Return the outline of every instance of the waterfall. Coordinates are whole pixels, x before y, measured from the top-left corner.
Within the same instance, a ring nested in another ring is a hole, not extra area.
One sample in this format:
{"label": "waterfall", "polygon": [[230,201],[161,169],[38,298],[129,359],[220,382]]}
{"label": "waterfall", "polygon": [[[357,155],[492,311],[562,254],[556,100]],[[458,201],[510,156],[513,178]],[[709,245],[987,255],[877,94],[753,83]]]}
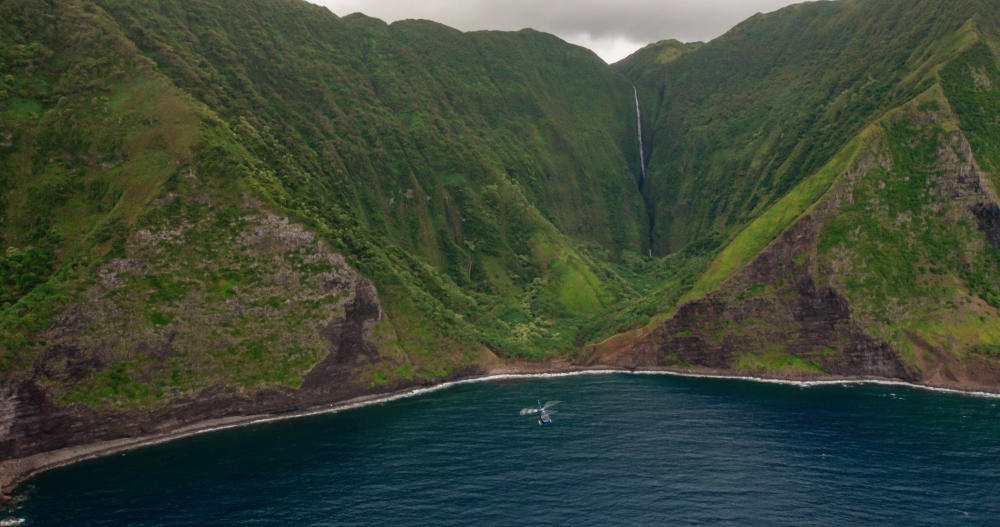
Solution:
{"label": "waterfall", "polygon": [[[639,184],[639,189],[641,194],[645,180],[645,164],[643,143],[642,138],[641,113],[636,86],[633,85],[634,98],[635,98],[637,126],[638,141],[640,165],[641,169],[641,178]],[[652,249],[653,245],[653,229],[654,225],[653,214],[654,213],[653,206],[649,200],[644,197],[643,200],[646,206],[649,222],[649,258],[653,257]]]}
{"label": "waterfall", "polygon": [[637,94],[637,90],[635,86],[633,86],[635,100],[637,119],[638,140],[639,148],[639,155],[642,179],[640,181],[640,188],[642,187],[645,177],[645,167],[644,152],[642,140],[641,115],[639,102]]}

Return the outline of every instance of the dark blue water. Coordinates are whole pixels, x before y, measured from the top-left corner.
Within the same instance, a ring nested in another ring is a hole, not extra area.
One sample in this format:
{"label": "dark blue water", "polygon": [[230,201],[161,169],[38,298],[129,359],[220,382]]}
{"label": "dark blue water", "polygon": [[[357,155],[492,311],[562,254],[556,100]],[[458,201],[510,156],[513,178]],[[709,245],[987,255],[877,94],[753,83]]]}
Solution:
{"label": "dark blue water", "polygon": [[[1000,411],[997,400],[890,386],[823,386],[807,388],[733,380],[636,375],[592,375],[466,384],[377,406],[216,432],[57,469],[34,478],[24,487],[27,500],[18,515],[27,519],[26,526],[123,526],[514,525],[1000,525]],[[517,412],[540,398],[563,400],[552,426],[542,426]]]}

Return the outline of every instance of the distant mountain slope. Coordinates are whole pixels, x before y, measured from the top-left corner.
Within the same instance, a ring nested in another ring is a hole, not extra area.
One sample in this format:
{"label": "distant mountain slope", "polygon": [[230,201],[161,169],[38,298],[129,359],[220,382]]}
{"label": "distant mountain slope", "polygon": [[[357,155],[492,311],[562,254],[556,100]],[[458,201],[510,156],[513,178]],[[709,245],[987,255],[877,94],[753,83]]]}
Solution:
{"label": "distant mountain slope", "polygon": [[647,45],[612,66],[634,82],[643,86],[657,86],[663,82],[663,76],[668,74],[668,69],[661,67],[676,60],[686,53],[697,49],[705,44],[700,42],[690,43],[683,43],[676,40],[665,40]]}
{"label": "distant mountain slope", "polygon": [[933,69],[951,57],[972,32],[960,30],[982,9],[978,1],[942,2],[938,0],[847,0],[832,2],[807,2],[746,20],[721,37],[668,63],[659,63],[653,55],[636,55],[647,64],[643,68],[631,57],[615,65],[640,87],[649,133],[649,169],[643,194],[652,205],[654,253],[666,255],[718,230],[728,238],[809,175],[827,163],[844,144],[880,115],[912,99],[933,84]]}
{"label": "distant mountain slope", "polygon": [[[426,236],[401,236],[409,212],[393,210],[386,202],[405,183],[434,195],[433,190],[498,174],[518,182],[558,228],[612,245],[633,247],[643,238],[636,226],[642,210],[622,215],[598,215],[583,222],[582,212],[637,204],[628,180],[627,131],[630,126],[628,84],[605,68],[593,53],[534,31],[463,33],[428,21],[404,21],[390,25],[357,14],[344,19],[300,2],[108,2],[102,4],[175,82],[229,119],[254,119],[295,155],[298,170],[323,175],[366,222],[376,212],[384,217],[383,224],[371,224],[372,229],[385,229],[400,243],[414,243]],[[376,143],[381,148],[359,157],[351,150]],[[367,189],[354,188],[363,180],[369,184]]]}

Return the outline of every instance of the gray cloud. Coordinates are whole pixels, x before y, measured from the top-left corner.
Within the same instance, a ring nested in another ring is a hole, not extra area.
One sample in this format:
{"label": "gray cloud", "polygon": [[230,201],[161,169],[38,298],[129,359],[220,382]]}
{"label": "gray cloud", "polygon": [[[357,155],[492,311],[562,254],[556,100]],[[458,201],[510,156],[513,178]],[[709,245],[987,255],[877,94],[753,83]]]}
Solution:
{"label": "gray cloud", "polygon": [[610,62],[619,59],[645,44],[670,38],[688,42],[710,40],[757,12],[769,12],[802,0],[532,0],[311,0],[342,16],[358,12],[390,22],[410,18],[430,19],[466,31],[483,29],[516,30],[528,27],[555,34],[568,41],[589,47]]}

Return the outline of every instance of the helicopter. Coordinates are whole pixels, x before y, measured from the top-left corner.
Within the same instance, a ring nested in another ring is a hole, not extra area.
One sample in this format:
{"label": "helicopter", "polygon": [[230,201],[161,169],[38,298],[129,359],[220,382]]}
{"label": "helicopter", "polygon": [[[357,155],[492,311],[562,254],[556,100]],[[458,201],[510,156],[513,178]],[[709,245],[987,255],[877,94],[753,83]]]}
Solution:
{"label": "helicopter", "polygon": [[520,411],[520,415],[527,415],[540,414],[538,421],[538,425],[550,424],[552,423],[551,414],[557,413],[557,411],[549,409],[559,403],[561,401],[548,401],[543,406],[539,399],[538,404],[538,408],[524,408]]}

